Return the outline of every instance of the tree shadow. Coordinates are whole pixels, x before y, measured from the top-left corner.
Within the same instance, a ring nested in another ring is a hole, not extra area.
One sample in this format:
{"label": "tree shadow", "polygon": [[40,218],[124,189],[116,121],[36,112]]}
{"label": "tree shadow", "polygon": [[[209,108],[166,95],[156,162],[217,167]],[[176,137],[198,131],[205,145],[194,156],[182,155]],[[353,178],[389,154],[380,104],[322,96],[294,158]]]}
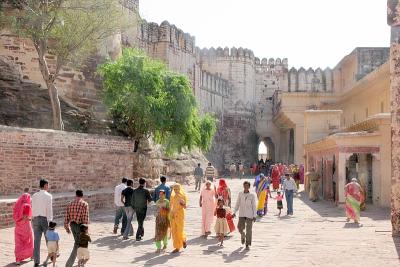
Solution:
{"label": "tree shadow", "polygon": [[127,240],[123,240],[117,236],[109,236],[105,237],[99,238],[93,241],[93,245],[94,244],[99,247],[108,247],[108,249],[112,250],[124,248],[131,246],[135,247],[136,246],[146,245],[150,244],[154,242],[154,238],[142,241],[137,241],[133,238]]}
{"label": "tree shadow", "polygon": [[243,249],[242,247],[235,250],[228,254],[223,254],[222,256],[224,260],[225,263],[231,263],[236,261],[240,261],[249,256],[247,255],[248,251]]}

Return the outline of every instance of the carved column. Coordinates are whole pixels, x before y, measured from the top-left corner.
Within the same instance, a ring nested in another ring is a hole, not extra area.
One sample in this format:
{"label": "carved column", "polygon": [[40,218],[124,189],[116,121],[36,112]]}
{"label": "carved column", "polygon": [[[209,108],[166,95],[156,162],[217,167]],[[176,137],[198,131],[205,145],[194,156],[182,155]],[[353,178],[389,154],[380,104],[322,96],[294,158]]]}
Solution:
{"label": "carved column", "polygon": [[388,0],[387,18],[388,23],[391,27],[391,37],[390,60],[391,99],[391,136],[392,160],[391,201],[391,211],[392,233],[394,236],[400,235],[400,5],[399,0]]}

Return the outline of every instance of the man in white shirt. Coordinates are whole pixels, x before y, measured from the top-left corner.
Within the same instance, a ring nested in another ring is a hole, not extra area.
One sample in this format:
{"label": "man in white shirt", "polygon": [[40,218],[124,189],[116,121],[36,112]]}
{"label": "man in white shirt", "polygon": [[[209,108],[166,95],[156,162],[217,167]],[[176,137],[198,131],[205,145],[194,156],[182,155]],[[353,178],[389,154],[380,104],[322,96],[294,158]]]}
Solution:
{"label": "man in white shirt", "polygon": [[289,173],[285,173],[285,178],[286,178],[283,182],[282,187],[284,196],[286,197],[287,207],[287,215],[293,215],[293,196],[296,191],[297,193],[297,186],[294,180],[290,175]]}
{"label": "man in white shirt", "polygon": [[127,218],[124,207],[124,203],[121,202],[121,195],[122,191],[128,186],[126,184],[128,179],[124,177],[123,176],[121,184],[117,185],[115,188],[114,196],[114,200],[116,208],[116,212],[115,217],[113,234],[117,234],[118,229],[121,218],[122,218],[121,236],[124,232],[126,227],[127,222]]}
{"label": "man in white shirt", "polygon": [[40,247],[42,235],[46,233],[48,227],[48,223],[53,220],[52,199],[52,195],[47,192],[48,188],[48,181],[45,179],[40,179],[40,191],[36,193],[32,196],[32,215],[33,219],[32,221],[34,236],[34,266],[39,266],[40,262]]}
{"label": "man in white shirt", "polygon": [[[256,202],[256,196],[249,191],[250,187],[250,182],[246,181],[243,184],[244,190],[243,192],[239,192],[238,199],[237,199],[233,217],[235,217],[236,212],[239,210],[239,215],[238,230],[241,235],[241,243],[244,244],[246,243],[246,250],[248,250],[251,245],[252,237],[252,228],[253,224],[256,220],[256,213],[257,209]],[[244,229],[247,231],[244,233]]]}

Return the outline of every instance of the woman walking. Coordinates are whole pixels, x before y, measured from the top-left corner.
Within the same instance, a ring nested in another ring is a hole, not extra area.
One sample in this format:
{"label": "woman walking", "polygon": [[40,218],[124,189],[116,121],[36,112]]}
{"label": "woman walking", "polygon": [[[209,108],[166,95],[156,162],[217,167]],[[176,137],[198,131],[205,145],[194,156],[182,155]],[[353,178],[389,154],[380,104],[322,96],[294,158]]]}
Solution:
{"label": "woman walking", "polygon": [[15,252],[16,264],[19,265],[23,260],[33,258],[33,232],[31,223],[32,215],[31,197],[29,193],[23,193],[17,201],[14,207],[13,212],[13,219],[15,223],[15,230],[14,234],[15,240]]}
{"label": "woman walking", "polygon": [[171,231],[173,242],[174,249],[171,253],[175,253],[179,252],[182,247],[186,248],[187,244],[186,243],[186,234],[184,230],[185,222],[185,210],[187,206],[187,198],[185,193],[181,185],[177,183],[177,184],[173,185],[173,191],[171,197],[170,203],[171,207],[170,215],[171,219]]}
{"label": "woman walking", "polygon": [[211,188],[211,182],[207,181],[200,195],[199,205],[202,209],[202,235],[206,237],[211,234],[211,226],[214,220],[214,212],[216,205],[216,196],[215,187]]}
{"label": "woman walking", "polygon": [[362,201],[363,196],[362,195],[361,186],[357,183],[357,179],[352,177],[352,181],[345,186],[345,192],[346,202],[345,206],[347,221],[349,222],[351,218],[357,224],[359,223],[360,217],[360,205]]}
{"label": "woman walking", "polygon": [[258,199],[257,214],[258,216],[262,216],[266,215],[267,211],[268,195],[270,193],[268,189],[269,186],[266,177],[262,174],[261,173],[260,178],[261,179],[256,180],[255,185],[256,192]]}
{"label": "woman walking", "polygon": [[[168,231],[170,227],[170,222],[169,218],[170,212],[170,203],[168,199],[166,199],[166,194],[164,190],[160,190],[159,193],[159,198],[156,204],[157,209],[156,213],[156,217],[155,226],[156,224],[155,233],[155,241],[157,249],[156,253],[159,253],[166,250],[168,242]],[[163,243],[163,247],[161,251],[161,242]]]}

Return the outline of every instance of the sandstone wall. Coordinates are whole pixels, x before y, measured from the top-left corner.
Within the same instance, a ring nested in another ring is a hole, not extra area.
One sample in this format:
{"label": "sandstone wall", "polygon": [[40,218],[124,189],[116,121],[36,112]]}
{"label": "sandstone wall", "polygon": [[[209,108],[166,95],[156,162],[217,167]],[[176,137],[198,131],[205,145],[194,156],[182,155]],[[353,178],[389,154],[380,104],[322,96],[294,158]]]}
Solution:
{"label": "sandstone wall", "polygon": [[132,177],[134,166],[133,143],[124,138],[45,130],[26,129],[0,126],[0,191],[2,195],[20,194],[26,186],[33,190],[38,189],[38,182],[41,176],[49,179],[52,192],[62,192],[73,191],[79,188],[88,191],[114,187],[123,176]]}
{"label": "sandstone wall", "polygon": [[[111,191],[95,192],[84,192],[84,199],[88,202],[89,206],[89,213],[91,213],[97,209],[108,208],[114,207],[114,194],[112,190]],[[74,200],[74,193],[66,194],[55,194],[51,191],[49,192],[53,194],[53,210],[54,220],[62,223],[65,212],[67,206],[70,201]],[[11,227],[15,224],[14,223],[12,217],[14,205],[17,199],[13,198],[13,199],[4,200],[0,200],[0,229]]]}

